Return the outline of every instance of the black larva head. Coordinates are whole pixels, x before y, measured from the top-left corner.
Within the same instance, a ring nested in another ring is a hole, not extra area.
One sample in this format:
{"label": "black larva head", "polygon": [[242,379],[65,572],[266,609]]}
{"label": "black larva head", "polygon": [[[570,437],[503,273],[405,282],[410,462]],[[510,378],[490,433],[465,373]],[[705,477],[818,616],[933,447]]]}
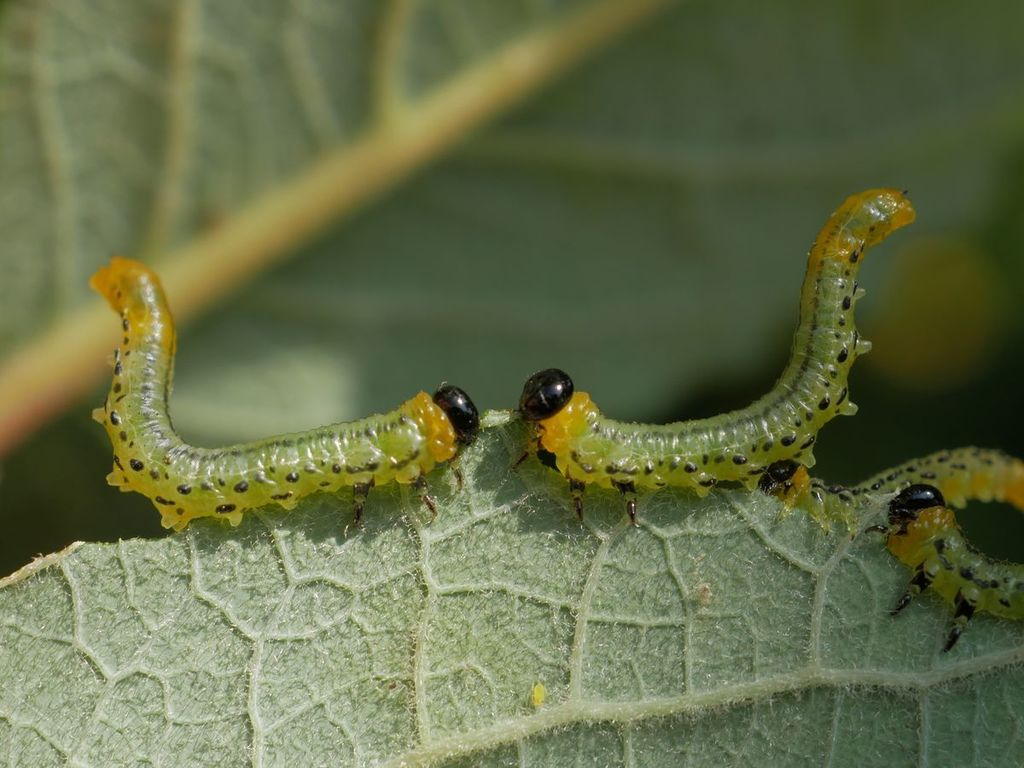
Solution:
{"label": "black larva head", "polygon": [[938,506],[945,506],[945,501],[943,495],[936,487],[925,484],[913,484],[904,489],[893,498],[889,505],[889,523],[893,526],[905,527],[909,522],[913,521],[922,510]]}
{"label": "black larva head", "polygon": [[563,409],[574,394],[574,385],[569,375],[560,369],[551,368],[533,374],[524,385],[518,408],[521,417],[529,421],[537,421],[549,418]]}
{"label": "black larva head", "polygon": [[434,394],[433,401],[444,411],[455,430],[458,442],[467,444],[473,441],[479,431],[480,422],[478,410],[473,402],[463,390],[455,386],[443,383]]}
{"label": "black larva head", "polygon": [[776,493],[786,485],[793,477],[800,465],[795,461],[786,459],[777,461],[769,465],[761,476],[758,486],[761,491],[768,494]]}

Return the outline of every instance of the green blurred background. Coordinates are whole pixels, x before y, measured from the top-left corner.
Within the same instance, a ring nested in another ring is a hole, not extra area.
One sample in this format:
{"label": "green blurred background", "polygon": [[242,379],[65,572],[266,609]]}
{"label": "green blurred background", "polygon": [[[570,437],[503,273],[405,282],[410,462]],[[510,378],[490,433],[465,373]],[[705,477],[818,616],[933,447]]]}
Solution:
{"label": "green blurred background", "polygon": [[[382,198],[294,249],[288,259],[253,279],[181,331],[173,414],[185,437],[207,445],[314,426],[392,408],[413,393],[447,379],[467,389],[482,408],[510,408],[527,374],[552,364],[564,368],[611,416],[659,422],[708,415],[744,405],[770,387],[788,355],[806,249],[831,210],[852,192],[881,185],[909,188],[919,220],[868,255],[857,322],[876,349],[854,368],[851,390],[861,413],[829,424],[819,437],[817,474],[844,483],[940,448],[978,443],[1024,456],[1019,404],[1024,328],[1024,47],[1024,5],[1002,2],[871,2],[766,4],[696,0],[670,6],[436,157]],[[20,1],[0,4],[0,361],[81,303],[99,301],[86,291],[87,276],[113,253],[155,253],[178,248],[316,164],[322,154],[373,132],[376,48],[387,5],[373,0],[299,5],[268,2],[207,4],[184,28],[175,3],[161,1],[108,14],[97,2],[52,7]],[[71,541],[163,535],[150,501],[105,486],[111,455],[103,431],[88,418],[107,382],[53,423],[42,427],[0,464],[0,575]],[[528,0],[411,2],[394,76],[411,106],[512,42],[558,25],[597,2]],[[1001,505],[979,505],[963,517],[971,539],[993,555],[1024,561],[1024,520]],[[153,213],[169,189],[177,202],[170,216]]]}

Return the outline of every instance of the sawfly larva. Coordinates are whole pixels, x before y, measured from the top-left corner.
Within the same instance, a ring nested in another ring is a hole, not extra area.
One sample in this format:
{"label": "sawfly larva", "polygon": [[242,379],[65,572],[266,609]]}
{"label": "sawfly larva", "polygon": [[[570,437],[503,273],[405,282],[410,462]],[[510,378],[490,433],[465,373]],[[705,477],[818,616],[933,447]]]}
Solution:
{"label": "sawfly larva", "polygon": [[719,482],[732,481],[753,488],[772,464],[789,459],[810,468],[814,462],[812,447],[821,428],[838,414],[851,415],[857,410],[849,397],[847,378],[855,359],[869,350],[870,344],[860,338],[854,324],[854,306],[863,293],[856,277],[866,249],[914,220],[915,212],[904,192],[893,189],[874,189],[849,197],[831,216],[810,249],[800,302],[800,315],[789,363],[772,390],[746,408],[710,418],[660,425],[619,422],[604,416],[586,393],[576,391],[569,375],[558,369],[546,369],[527,379],[518,408],[523,419],[533,422],[538,449],[552,453],[558,470],[568,478],[576,513],[582,514],[582,495],[588,483],[618,489],[627,499],[627,513],[635,522],[637,489],[670,486],[688,487],[703,495]]}
{"label": "sawfly larva", "polygon": [[193,518],[220,517],[238,526],[244,511],[274,503],[289,510],[310,493],[352,487],[355,521],[359,520],[369,489],[392,481],[416,486],[424,503],[434,512],[434,506],[423,477],[438,464],[455,458],[461,446],[473,441],[479,429],[479,413],[470,398],[460,388],[443,384],[432,397],[422,391],[391,412],[354,421],[218,448],[195,447],[185,442],[173,428],[168,409],[176,342],[175,326],[158,277],[141,262],[117,256],[93,275],[90,283],[121,316],[123,336],[113,356],[113,382],[103,407],[92,414],[106,429],[114,448],[114,469],[106,479],[124,492],[136,491],[152,499],[162,516],[162,526],[182,531]]}

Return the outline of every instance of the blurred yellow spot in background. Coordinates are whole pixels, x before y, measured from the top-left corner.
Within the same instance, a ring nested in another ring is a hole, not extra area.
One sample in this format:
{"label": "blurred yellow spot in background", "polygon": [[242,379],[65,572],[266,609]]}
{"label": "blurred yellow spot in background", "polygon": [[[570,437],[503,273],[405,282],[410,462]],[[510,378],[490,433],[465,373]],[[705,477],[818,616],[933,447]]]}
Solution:
{"label": "blurred yellow spot in background", "polygon": [[951,391],[984,374],[992,364],[1004,340],[1008,320],[1009,296],[989,253],[965,240],[935,239],[918,242],[893,257],[893,267],[888,279],[873,303],[873,314],[866,325],[865,336],[875,344],[866,362],[877,373],[905,389],[927,392]]}

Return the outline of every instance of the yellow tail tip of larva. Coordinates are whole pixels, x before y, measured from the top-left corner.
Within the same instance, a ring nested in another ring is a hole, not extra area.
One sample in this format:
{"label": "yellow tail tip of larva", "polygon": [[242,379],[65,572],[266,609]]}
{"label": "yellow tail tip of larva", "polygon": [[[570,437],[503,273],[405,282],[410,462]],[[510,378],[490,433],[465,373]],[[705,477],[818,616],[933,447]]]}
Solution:
{"label": "yellow tail tip of larva", "polygon": [[914,222],[916,218],[916,212],[905,190],[890,189],[880,189],[868,194],[876,194],[876,199],[874,203],[874,215],[885,222],[885,226],[877,228],[869,239],[871,243],[876,243],[892,232]]}
{"label": "yellow tail tip of larva", "polygon": [[122,311],[125,302],[124,298],[127,294],[128,287],[138,283],[140,277],[159,285],[159,280],[154,272],[141,262],[127,257],[113,256],[109,264],[98,269],[91,277],[89,281],[90,287],[105,298],[115,310]]}

